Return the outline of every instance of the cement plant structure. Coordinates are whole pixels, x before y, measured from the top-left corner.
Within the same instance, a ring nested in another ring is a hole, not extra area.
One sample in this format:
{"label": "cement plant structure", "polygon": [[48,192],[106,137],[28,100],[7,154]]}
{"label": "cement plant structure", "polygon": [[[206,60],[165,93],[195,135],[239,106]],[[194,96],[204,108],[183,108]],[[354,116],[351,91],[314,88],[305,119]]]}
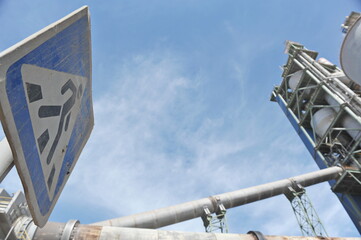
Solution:
{"label": "cement plant structure", "polygon": [[[250,240],[307,239],[328,239],[318,218],[311,219],[311,216],[317,216],[305,196],[305,187],[328,181],[332,190],[337,196],[359,232],[361,233],[361,71],[359,64],[361,58],[361,15],[353,12],[346,20],[343,26],[343,31],[346,35],[341,51],[341,69],[326,59],[317,57],[318,53],[307,49],[300,43],[287,41],[285,53],[289,55],[287,62],[283,67],[282,82],[272,91],[271,101],[277,102],[321,170],[286,179],[188,202],[147,212],[85,225],[76,220],[71,220],[66,223],[48,222],[47,220],[66,181],[61,176],[70,174],[77,159],[66,162],[66,157],[60,160],[52,159],[51,153],[46,161],[49,166],[51,161],[55,161],[53,167],[43,173],[47,178],[48,194],[53,194],[53,199],[45,210],[42,207],[44,194],[33,183],[29,184],[26,179],[40,181],[44,178],[32,177],[31,166],[23,172],[30,160],[18,158],[20,154],[27,151],[17,149],[17,135],[22,130],[17,128],[11,129],[18,123],[9,123],[8,116],[16,106],[11,105],[12,92],[3,83],[14,76],[6,75],[0,84],[0,93],[5,92],[10,103],[9,108],[1,98],[1,120],[7,137],[0,142],[0,182],[4,179],[9,171],[15,164],[26,190],[33,187],[34,193],[25,192],[25,195],[20,191],[10,196],[4,189],[0,189],[0,239],[40,239],[59,240],[82,239],[186,239]],[[61,144],[66,131],[73,131],[62,152],[74,143],[75,159],[79,156],[81,150],[87,139],[75,139],[75,143],[71,142],[78,130],[72,130],[73,125],[85,130],[80,135],[90,135],[92,121],[80,118],[86,116],[92,117],[91,96],[87,99],[87,90],[91,93],[91,73],[91,69],[89,8],[83,7],[6,51],[0,54],[0,63],[10,66],[7,71],[11,73],[16,67],[28,64],[28,57],[55,41],[59,35],[70,40],[77,38],[81,52],[72,55],[75,65],[64,65],[62,76],[74,78],[73,82],[67,81],[61,88],[62,94],[69,90],[74,95],[62,107],[68,111],[61,115],[61,119],[65,121],[65,131],[62,124],[59,128],[56,143]],[[266,236],[256,231],[251,231],[246,234],[227,234],[224,218],[227,209],[279,195],[285,195],[291,202],[304,237]],[[207,233],[188,233],[155,229],[195,218],[202,218]],[[30,103],[40,99],[42,85],[23,83],[28,95],[25,107],[31,111]],[[48,69],[43,71],[37,68],[29,70],[34,71],[52,72],[61,60],[57,57],[49,56]],[[39,149],[42,153],[50,137],[43,134],[38,139]],[[73,68],[80,62],[73,56],[82,56],[85,63],[84,71],[80,72]],[[39,110],[37,114],[42,117],[60,108],[48,107],[43,112]],[[57,181],[57,191],[51,190],[53,178]],[[69,111],[77,113],[80,117],[71,119]],[[212,233],[217,224],[222,233]],[[73,105],[80,109],[78,114],[74,109]],[[58,165],[67,167],[58,171]],[[80,36],[89,37],[85,42]],[[77,29],[84,35],[77,35]],[[361,239],[361,238],[338,238],[342,239]],[[26,52],[19,56],[22,49]],[[85,124],[86,128],[77,123]],[[65,35],[71,30],[71,34]]]}

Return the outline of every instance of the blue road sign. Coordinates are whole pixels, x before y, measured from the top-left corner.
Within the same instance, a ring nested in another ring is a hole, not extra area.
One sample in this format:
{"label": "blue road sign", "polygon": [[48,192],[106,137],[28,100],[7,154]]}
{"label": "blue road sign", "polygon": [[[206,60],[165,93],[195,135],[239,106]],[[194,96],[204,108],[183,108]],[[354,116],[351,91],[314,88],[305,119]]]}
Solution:
{"label": "blue road sign", "polygon": [[4,130],[12,150],[16,167],[23,184],[30,211],[36,224],[40,226],[45,225],[76,162],[91,133],[94,123],[91,90],[91,55],[90,24],[88,8],[83,7],[26,39],[0,54],[0,114]]}

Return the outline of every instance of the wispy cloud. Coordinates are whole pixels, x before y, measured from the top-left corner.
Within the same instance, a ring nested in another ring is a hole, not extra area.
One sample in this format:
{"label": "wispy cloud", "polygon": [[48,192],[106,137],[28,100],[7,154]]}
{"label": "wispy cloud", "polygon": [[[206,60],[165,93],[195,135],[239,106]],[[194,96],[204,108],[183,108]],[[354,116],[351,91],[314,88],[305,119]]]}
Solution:
{"label": "wispy cloud", "polygon": [[198,198],[217,193],[227,185],[226,189],[231,189],[232,181],[238,183],[246,180],[243,174],[236,174],[231,181],[228,176],[235,168],[235,162],[243,162],[240,157],[245,150],[255,144],[256,140],[239,138],[227,127],[226,112],[216,118],[208,117],[206,111],[207,103],[203,102],[201,87],[207,79],[200,79],[196,73],[192,78],[185,74],[181,60],[169,53],[159,55],[137,56],[121,64],[117,75],[118,81],[107,95],[95,100],[96,127],[88,144],[69,183],[70,187],[82,186],[82,199],[97,192],[99,197],[88,197],[88,201],[101,202],[115,212],[114,216],[134,213]]}
{"label": "wispy cloud", "polygon": [[[264,116],[271,113],[268,107],[250,113],[247,107],[229,108],[219,113],[216,117],[208,115],[208,103],[203,101],[202,89],[208,80],[199,74],[187,75],[181,59],[169,52],[134,57],[120,64],[119,71],[115,76],[118,80],[108,93],[95,100],[96,125],[91,138],[67,186],[68,192],[61,198],[66,202],[86,202],[91,205],[102,205],[103,212],[111,212],[111,217],[127,215],[166,206],[289,177],[318,169],[299,140],[294,138],[291,126],[283,126],[286,120],[275,118],[266,128],[262,127],[265,123]],[[245,206],[238,209],[229,211],[229,221],[232,232],[239,232],[240,227],[245,232],[256,227],[268,234],[300,235],[291,207],[285,198],[282,196]],[[167,228],[191,231],[203,231],[201,220],[196,220]],[[110,216],[100,214],[97,221]],[[234,119],[240,122],[234,126]],[[302,160],[306,156],[310,161]],[[82,192],[78,196],[73,193]],[[236,68],[237,73],[243,72]],[[285,219],[291,219],[284,224]],[[278,129],[285,129],[281,133]]]}

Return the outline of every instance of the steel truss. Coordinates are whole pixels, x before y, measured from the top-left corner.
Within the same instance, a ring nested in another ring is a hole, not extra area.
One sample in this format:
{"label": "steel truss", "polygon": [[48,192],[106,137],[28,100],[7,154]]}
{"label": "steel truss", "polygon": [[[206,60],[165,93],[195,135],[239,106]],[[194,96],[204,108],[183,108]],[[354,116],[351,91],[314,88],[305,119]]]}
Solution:
{"label": "steel truss", "polygon": [[[271,97],[271,101],[277,101],[318,165],[321,169],[337,165],[342,166],[346,170],[343,177],[337,181],[330,181],[333,190],[343,204],[360,233],[361,231],[361,191],[357,190],[361,188],[361,117],[361,104],[360,91],[361,87],[357,84],[350,81],[347,85],[339,79],[345,78],[344,72],[336,66],[330,63],[323,63],[316,61],[318,53],[307,49],[302,45],[298,43],[288,41],[286,44],[286,52],[289,56],[287,62],[283,67],[283,80],[280,86],[275,87]],[[322,108],[331,108],[336,114],[323,136],[317,136],[315,126],[312,126],[315,113]],[[289,81],[293,74],[299,71],[303,72],[296,87],[293,90],[289,85]],[[352,128],[343,126],[341,123],[346,118],[350,119],[358,125]]]}
{"label": "steel truss", "polygon": [[302,186],[298,184],[295,188],[289,187],[289,191],[285,193],[286,196],[290,202],[298,223],[303,236],[327,237],[328,237],[327,233],[318,215],[306,193],[306,190]]}

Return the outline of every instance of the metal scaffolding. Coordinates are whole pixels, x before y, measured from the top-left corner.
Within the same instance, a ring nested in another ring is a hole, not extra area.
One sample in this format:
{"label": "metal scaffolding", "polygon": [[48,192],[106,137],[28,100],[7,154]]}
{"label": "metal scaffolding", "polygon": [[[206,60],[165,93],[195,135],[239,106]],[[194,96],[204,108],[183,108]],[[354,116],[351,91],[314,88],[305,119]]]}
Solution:
{"label": "metal scaffolding", "polygon": [[289,191],[284,194],[290,202],[298,223],[303,236],[327,237],[329,237],[318,215],[306,193],[306,191],[301,185],[297,185],[294,187],[289,187]]}
{"label": "metal scaffolding", "polygon": [[[317,164],[322,169],[337,165],[342,166],[346,171],[338,181],[330,181],[329,183],[350,216],[357,229],[361,232],[361,191],[355,191],[360,184],[361,164],[361,101],[360,94],[361,86],[347,78],[341,69],[325,59],[316,59],[319,53],[306,49],[301,43],[286,41],[286,52],[289,56],[287,62],[283,67],[282,82],[272,93],[271,100],[278,103]],[[320,111],[330,113],[326,122],[317,123]]]}

